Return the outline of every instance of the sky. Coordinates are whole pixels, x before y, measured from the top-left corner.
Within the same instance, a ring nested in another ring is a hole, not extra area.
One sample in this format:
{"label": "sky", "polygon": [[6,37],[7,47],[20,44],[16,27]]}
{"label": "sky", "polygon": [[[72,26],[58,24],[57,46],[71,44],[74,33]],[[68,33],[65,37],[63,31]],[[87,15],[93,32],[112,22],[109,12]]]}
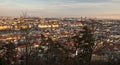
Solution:
{"label": "sky", "polygon": [[0,0],[0,16],[21,16],[22,14],[22,12],[26,12],[28,16],[32,16],[49,17],[79,17],[83,16],[84,18],[84,16],[89,17],[94,17],[111,18],[120,18],[120,0]]}

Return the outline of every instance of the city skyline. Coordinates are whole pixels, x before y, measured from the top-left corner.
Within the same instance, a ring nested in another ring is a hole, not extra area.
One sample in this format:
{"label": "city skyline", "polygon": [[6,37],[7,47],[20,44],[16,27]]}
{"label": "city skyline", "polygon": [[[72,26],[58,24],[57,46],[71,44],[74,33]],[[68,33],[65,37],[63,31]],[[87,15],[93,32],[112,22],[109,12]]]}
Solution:
{"label": "city skyline", "polygon": [[119,6],[120,2],[119,0],[0,0],[0,16],[18,16],[22,15],[22,12],[27,12],[28,14],[28,16],[33,16],[50,17],[79,17],[84,16],[91,17],[108,18],[112,18],[119,19],[120,13],[119,14],[120,8]]}

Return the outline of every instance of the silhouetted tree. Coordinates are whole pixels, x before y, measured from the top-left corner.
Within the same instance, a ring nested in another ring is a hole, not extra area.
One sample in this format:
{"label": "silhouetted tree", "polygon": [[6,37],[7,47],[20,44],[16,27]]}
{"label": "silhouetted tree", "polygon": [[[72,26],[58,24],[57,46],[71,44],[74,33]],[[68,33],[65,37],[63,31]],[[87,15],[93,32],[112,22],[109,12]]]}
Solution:
{"label": "silhouetted tree", "polygon": [[83,31],[79,31],[81,32],[77,35],[72,37],[73,41],[74,40],[76,44],[76,50],[77,54],[76,52],[77,56],[77,58],[78,62],[77,60],[78,64],[79,65],[79,64],[90,65],[92,53],[93,52],[94,40],[94,36],[93,32],[94,32],[92,27],[84,26],[83,29]]}

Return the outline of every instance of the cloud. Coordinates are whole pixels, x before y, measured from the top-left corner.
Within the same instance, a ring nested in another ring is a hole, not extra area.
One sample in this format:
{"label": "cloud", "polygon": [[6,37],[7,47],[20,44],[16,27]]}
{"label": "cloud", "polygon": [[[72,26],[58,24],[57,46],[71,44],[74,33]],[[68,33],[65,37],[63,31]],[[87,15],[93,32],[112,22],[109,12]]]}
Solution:
{"label": "cloud", "polygon": [[101,2],[108,2],[112,0],[66,0],[64,1],[76,2],[80,2],[84,3],[82,2],[87,3],[95,3],[98,2],[96,3]]}
{"label": "cloud", "polygon": [[117,12],[119,15],[120,7],[119,8],[120,1],[118,0],[0,0],[0,16],[2,13],[2,15],[6,14],[5,15],[9,14],[10,15],[18,15],[16,14],[20,15],[17,13],[21,13],[21,11],[25,11],[31,14],[31,15],[44,16],[48,16],[46,15],[51,16],[80,16],[82,15],[87,16],[92,15],[107,14],[105,13],[109,14]]}

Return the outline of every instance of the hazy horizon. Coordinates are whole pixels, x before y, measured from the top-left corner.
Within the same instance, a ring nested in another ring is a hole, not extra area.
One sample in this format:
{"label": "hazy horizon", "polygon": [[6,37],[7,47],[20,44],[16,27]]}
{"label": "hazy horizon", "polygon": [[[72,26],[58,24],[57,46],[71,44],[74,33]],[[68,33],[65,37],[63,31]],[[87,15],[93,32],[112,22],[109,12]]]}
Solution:
{"label": "hazy horizon", "polygon": [[49,17],[79,17],[83,16],[90,17],[107,18],[120,19],[120,11],[119,13],[120,9],[119,4],[120,4],[120,0],[0,0],[0,16],[18,16],[22,15],[22,12],[27,12],[28,16],[32,16]]}

